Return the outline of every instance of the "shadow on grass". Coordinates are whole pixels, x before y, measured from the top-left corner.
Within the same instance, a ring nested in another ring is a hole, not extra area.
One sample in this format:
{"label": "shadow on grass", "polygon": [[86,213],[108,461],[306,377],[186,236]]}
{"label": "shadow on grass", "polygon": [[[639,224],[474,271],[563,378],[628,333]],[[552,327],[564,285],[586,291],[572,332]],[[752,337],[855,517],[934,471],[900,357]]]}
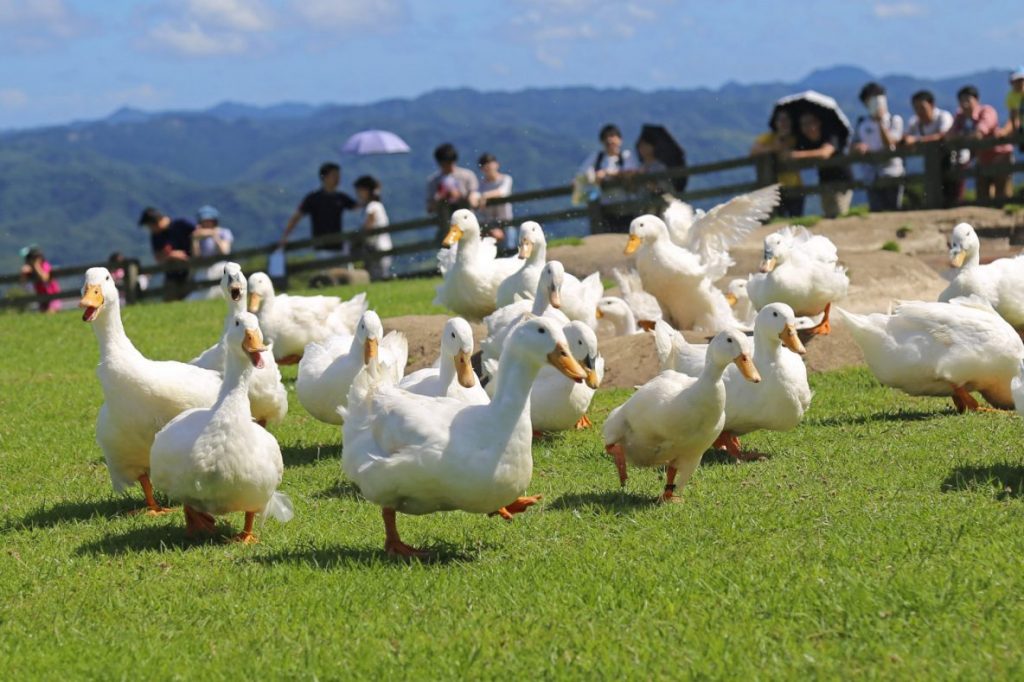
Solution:
{"label": "shadow on grass", "polygon": [[52,527],[67,523],[90,520],[95,518],[104,519],[128,515],[145,507],[144,501],[140,498],[126,496],[84,501],[66,501],[40,507],[19,520],[9,522],[0,528],[0,532],[8,532],[36,528]]}
{"label": "shadow on grass", "polygon": [[314,499],[346,499],[359,500],[363,499],[359,488],[353,482],[346,480],[338,480],[328,488],[313,494]]}
{"label": "shadow on grass", "polygon": [[1000,500],[1024,497],[1024,465],[1004,463],[983,466],[971,465],[962,465],[954,468],[943,482],[941,487],[942,491],[962,491],[980,488],[989,488],[997,491],[995,497]]}
{"label": "shadow on grass", "polygon": [[[475,562],[479,557],[479,552],[470,552],[465,547],[444,543],[439,543],[428,546],[416,548],[429,552],[429,557],[422,559],[406,559],[390,556],[384,551],[382,546],[367,546],[351,547],[337,546],[287,550],[265,555],[253,556],[251,560],[259,563],[274,564],[289,563],[306,565],[321,569],[329,569],[358,566],[363,567],[376,567],[390,565],[418,564],[429,565],[445,565]],[[490,549],[485,547],[477,549]]]}
{"label": "shadow on grass", "polygon": [[571,511],[586,507],[595,506],[614,512],[631,512],[642,509],[658,506],[658,495],[660,488],[647,494],[642,494],[619,488],[600,492],[574,493],[563,494],[546,505],[547,510],[567,510]]}
{"label": "shadow on grass", "polygon": [[341,455],[341,446],[338,442],[334,444],[327,444],[296,446],[282,448],[282,456],[285,466],[303,466],[314,465],[326,460],[337,462],[340,467]]}
{"label": "shadow on grass", "polygon": [[121,533],[111,533],[98,540],[81,545],[75,552],[79,555],[103,555],[114,556],[139,552],[161,552],[169,550],[186,550],[201,546],[222,544],[240,529],[233,529],[226,524],[218,524],[218,531],[217,535],[192,538],[185,535],[183,516],[181,527],[169,527],[165,526],[137,528]]}
{"label": "shadow on grass", "polygon": [[947,410],[934,411],[914,410],[901,410],[897,412],[880,412],[863,415],[838,415],[821,419],[808,419],[805,423],[811,426],[840,426],[886,422],[906,422],[925,421],[957,415],[952,406]]}

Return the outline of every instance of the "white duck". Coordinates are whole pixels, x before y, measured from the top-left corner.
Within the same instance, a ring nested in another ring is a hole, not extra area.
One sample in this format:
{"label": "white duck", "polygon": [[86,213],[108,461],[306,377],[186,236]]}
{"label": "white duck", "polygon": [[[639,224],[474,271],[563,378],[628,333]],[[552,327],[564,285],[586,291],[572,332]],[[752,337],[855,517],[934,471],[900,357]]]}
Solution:
{"label": "white duck", "polygon": [[[744,380],[737,369],[729,367],[722,378],[726,389],[725,424],[716,444],[736,459],[758,459],[760,454],[742,454],[738,437],[756,430],[788,431],[799,425],[813,395],[808,384],[806,367],[800,358],[806,351],[797,334],[796,319],[791,308],[785,304],[775,303],[762,308],[755,318],[753,363],[762,380],[756,384]],[[675,369],[690,376],[698,377],[705,364],[705,359],[696,353],[678,355]],[[706,347],[692,345],[691,349],[706,349]]]}
{"label": "white duck", "polygon": [[562,300],[561,310],[569,319],[583,322],[593,329],[597,329],[596,309],[597,303],[604,294],[604,288],[600,276],[600,272],[595,272],[589,275],[581,281],[571,273],[565,272],[561,288]]}
{"label": "white duck", "polygon": [[648,331],[653,330],[655,323],[663,318],[661,307],[656,297],[643,289],[642,281],[638,272],[632,268],[625,271],[613,267],[612,276],[620,291],[621,297],[633,312],[637,325]]}
{"label": "white duck", "polygon": [[576,381],[584,380],[586,374],[570,353],[563,333],[556,322],[540,317],[523,324],[513,332],[501,358],[494,401],[485,405],[468,405],[452,398],[420,396],[396,388],[378,371],[375,362],[357,377],[350,392],[348,415],[343,428],[343,466],[346,476],[358,486],[363,496],[381,507],[385,528],[385,550],[391,554],[416,557],[424,554],[401,542],[396,525],[396,512],[418,515],[457,509],[473,513],[501,513],[506,519],[537,502],[538,497],[522,497],[532,477],[532,431],[528,403],[533,380],[546,361]]}
{"label": "white duck", "polygon": [[213,405],[220,390],[221,378],[219,373],[179,362],[149,360],[136,349],[126,334],[121,320],[119,294],[108,270],[98,266],[87,270],[79,306],[84,309],[82,320],[92,324],[100,348],[100,362],[96,372],[104,393],[104,403],[97,418],[96,439],[103,452],[114,489],[119,493],[136,482],[142,485],[149,514],[158,514],[168,512],[155,501],[150,480],[150,453],[155,434],[177,415],[188,409]]}
{"label": "white duck", "polygon": [[187,535],[215,532],[215,516],[239,511],[245,513],[244,530],[234,538],[237,542],[250,543],[257,541],[252,531],[256,514],[263,513],[284,522],[292,518],[292,506],[286,495],[275,491],[282,481],[283,463],[280,448],[274,436],[252,422],[249,411],[248,385],[256,368],[262,366],[265,349],[256,316],[243,312],[235,316],[225,336],[227,354],[223,382],[216,401],[211,408],[194,408],[181,413],[156,434],[151,453],[152,480],[173,499],[183,501]]}
{"label": "white duck", "polygon": [[695,367],[704,367],[708,344],[690,344],[685,338],[681,332],[672,328],[667,322],[660,321],[655,325],[654,332],[655,348],[659,363],[659,371],[670,370],[682,373],[688,373],[687,368]]}
{"label": "white duck", "polygon": [[978,390],[993,407],[1012,410],[1014,403],[1010,383],[1017,374],[1024,356],[1024,345],[1014,329],[979,297],[953,299],[949,302],[899,302],[891,314],[856,315],[837,308],[863,353],[869,367],[880,383],[903,391],[911,395],[951,396],[958,412],[980,409],[970,392]]}
{"label": "white duck", "polygon": [[601,298],[598,302],[596,312],[596,319],[607,322],[613,327],[615,336],[633,335],[640,332],[632,309],[624,299],[610,296]]}
{"label": "white duck", "polygon": [[965,222],[955,226],[951,234],[949,255],[952,266],[959,269],[951,283],[939,296],[939,301],[947,302],[956,297],[975,295],[984,299],[1020,334],[1024,335],[1024,254],[1011,258],[1002,258],[980,266],[980,241],[973,227]]}
{"label": "white duck", "polygon": [[484,319],[489,334],[481,341],[481,362],[486,377],[489,373],[489,369],[502,353],[506,339],[514,328],[531,317],[546,317],[552,319],[562,328],[571,321],[559,310],[563,300],[561,292],[565,274],[562,264],[558,261],[549,261],[543,268],[533,300],[520,300],[496,311]]}
{"label": "white duck", "polygon": [[255,313],[259,319],[262,332],[271,345],[278,364],[294,364],[299,361],[306,346],[311,343],[322,343],[332,336],[352,334],[361,316],[367,309],[366,293],[360,293],[347,301],[331,296],[291,296],[287,294],[275,294],[272,280],[264,273],[258,272],[251,275],[248,282],[249,296],[249,312]]}
{"label": "white duck", "polygon": [[642,215],[631,222],[625,254],[636,254],[636,264],[645,290],[656,297],[670,322],[678,329],[698,328],[709,332],[733,328],[737,325],[725,296],[712,283],[710,275],[718,276],[719,265],[709,268],[699,255],[673,243],[664,222],[655,215]]}
{"label": "white duck", "polygon": [[1018,376],[1011,381],[1011,389],[1014,402],[1015,410],[1019,416],[1024,416],[1024,363],[1022,363]]}
{"label": "white duck", "polygon": [[749,356],[745,337],[736,331],[719,332],[710,344],[704,369],[697,379],[670,370],[664,371],[641,387],[624,403],[610,412],[603,429],[605,448],[614,458],[622,486],[627,479],[626,462],[643,467],[667,465],[665,490],[660,498],[670,502],[675,496],[677,474],[680,480],[679,487],[685,486],[704,454],[722,430],[726,397],[722,374],[730,363],[736,363],[745,378],[755,382],[760,380]]}
{"label": "white duck", "polygon": [[471,358],[474,348],[473,332],[468,322],[460,317],[447,320],[442,332],[440,342],[440,354],[435,366],[421,369],[405,376],[398,384],[400,388],[416,394],[437,397],[441,396],[453,398],[468,404],[487,404],[490,398],[477,379],[472,367]]}
{"label": "white duck", "polygon": [[393,331],[385,336],[380,318],[376,312],[367,309],[357,324],[354,335],[333,337],[325,346],[314,342],[306,347],[304,356],[299,365],[295,388],[300,403],[314,418],[327,423],[339,425],[343,423],[349,389],[355,377],[365,364],[377,357],[394,384],[402,378],[408,355],[408,341],[402,332]]}
{"label": "white duck", "polygon": [[726,300],[732,308],[734,316],[743,329],[752,329],[757,312],[751,303],[747,289],[747,278],[734,278],[728,282],[725,292]]}
{"label": "white duck", "polygon": [[497,290],[496,305],[500,308],[513,303],[520,298],[530,298],[534,296],[541,273],[546,262],[546,239],[541,225],[533,221],[525,221],[519,228],[518,258],[525,260],[521,268],[502,281]]}
{"label": "white duck", "polygon": [[780,302],[788,304],[797,316],[815,316],[823,313],[820,323],[807,331],[812,334],[830,334],[829,314],[832,302],[847,296],[849,282],[845,268],[838,264],[837,249],[828,238],[818,235],[813,235],[805,228],[798,226],[788,226],[765,237],[763,258],[759,273],[749,276],[747,290],[751,301],[758,310],[769,303]]}
{"label": "white duck", "polygon": [[442,243],[443,248],[438,255],[439,264],[444,280],[437,288],[433,303],[446,308],[472,321],[478,321],[496,310],[497,289],[503,281],[522,267],[522,262],[517,258],[498,258],[495,239],[481,237],[479,222],[473,212],[467,209],[458,209],[452,215],[450,229]]}
{"label": "white duck", "polygon": [[[253,372],[248,384],[252,418],[262,426],[282,421],[287,414],[288,406],[287,392],[281,380],[280,372],[272,353],[268,350],[260,367]],[[238,264],[229,262],[224,264],[220,285],[221,292],[228,306],[221,337],[217,343],[189,363],[193,365],[223,373],[226,361],[227,353],[225,334],[232,327],[236,316],[246,310],[247,282]]]}
{"label": "white duck", "polygon": [[593,425],[586,413],[594,395],[604,376],[604,358],[599,354],[597,337],[592,329],[581,321],[573,321],[563,329],[570,351],[586,372],[585,383],[579,383],[553,367],[543,366],[534,381],[530,396],[531,421],[535,432],[550,432],[574,429],[581,430]]}

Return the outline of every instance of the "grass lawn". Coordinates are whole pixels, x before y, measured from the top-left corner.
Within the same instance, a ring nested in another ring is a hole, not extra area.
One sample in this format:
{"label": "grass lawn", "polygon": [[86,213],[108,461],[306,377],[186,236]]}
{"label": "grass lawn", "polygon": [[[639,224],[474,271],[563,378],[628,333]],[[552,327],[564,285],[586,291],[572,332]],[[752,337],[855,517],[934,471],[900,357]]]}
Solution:
{"label": "grass lawn", "polygon": [[[676,505],[653,504],[662,484],[656,471],[633,470],[623,491],[596,429],[539,440],[534,446],[535,476],[529,493],[545,495],[542,504],[511,522],[459,513],[399,518],[404,541],[436,552],[433,563],[400,564],[385,557],[380,512],[343,479],[339,463],[339,429],[315,422],[294,400],[288,421],[275,430],[287,461],[283,488],[297,506],[290,524],[266,523],[257,546],[188,542],[180,513],[156,518],[124,515],[142,503],[138,488],[125,497],[113,495],[93,430],[102,395],[94,373],[98,353],[93,333],[76,315],[0,315],[0,466],[0,667],[6,679],[147,679],[532,678],[1017,678],[1024,676],[1020,639],[1024,626],[1024,471],[1020,419],[1009,414],[954,415],[949,401],[909,398],[879,386],[864,369],[814,376],[815,400],[804,425],[789,434],[754,434],[744,443],[772,454],[771,460],[736,466],[710,454]],[[187,360],[211,342],[221,326],[222,303],[136,306],[124,312],[126,328],[144,354]],[[370,300],[384,316],[424,310],[433,281],[374,285]],[[591,415],[598,426],[628,391],[600,391]],[[241,524],[238,516],[221,521],[225,531]],[[291,390],[296,369],[284,369]]]}

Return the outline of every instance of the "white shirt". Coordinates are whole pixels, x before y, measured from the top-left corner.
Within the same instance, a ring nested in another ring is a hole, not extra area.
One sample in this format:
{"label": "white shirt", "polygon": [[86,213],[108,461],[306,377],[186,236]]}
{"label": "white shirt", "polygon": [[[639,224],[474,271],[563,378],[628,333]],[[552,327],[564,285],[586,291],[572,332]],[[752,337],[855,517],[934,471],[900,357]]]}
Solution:
{"label": "white shirt", "polygon": [[619,157],[609,155],[603,150],[593,152],[586,158],[579,169],[578,174],[584,175],[601,170],[616,172],[624,170],[634,170],[638,169],[638,165],[632,152],[628,149],[621,149]]}
{"label": "white shirt", "polygon": [[[373,219],[371,223],[373,228],[385,227],[389,225],[389,219],[385,208],[380,201],[375,200],[368,203],[363,209],[362,216],[364,226],[368,217]],[[381,233],[368,238],[366,242],[370,247],[378,251],[388,251],[393,247],[390,235],[386,233]]]}
{"label": "white shirt", "polygon": [[[864,143],[870,152],[885,151],[891,148],[883,141],[880,127],[884,126],[893,145],[899,142],[903,136],[903,119],[898,115],[886,113],[880,122],[868,116],[861,117],[858,121],[854,132],[853,143]],[[905,174],[902,158],[896,157],[879,164],[862,164],[864,180],[869,182],[878,176],[887,177],[899,177]]]}
{"label": "white shirt", "polygon": [[[917,115],[912,116],[907,127],[907,133],[916,137],[947,133],[952,128],[954,121],[954,115],[950,112],[935,107],[932,120],[926,124],[922,124]],[[966,164],[970,161],[970,150],[960,150],[952,154],[955,163]]]}

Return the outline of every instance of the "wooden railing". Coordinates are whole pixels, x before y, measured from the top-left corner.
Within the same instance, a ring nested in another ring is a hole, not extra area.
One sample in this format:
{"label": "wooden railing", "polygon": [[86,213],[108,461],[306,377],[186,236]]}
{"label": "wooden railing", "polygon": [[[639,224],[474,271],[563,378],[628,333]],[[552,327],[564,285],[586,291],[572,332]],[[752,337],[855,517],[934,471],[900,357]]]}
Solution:
{"label": "wooden railing", "polygon": [[[622,200],[597,199],[580,206],[569,205],[545,211],[517,213],[515,223],[533,220],[545,225],[586,220],[591,234],[611,229],[616,218],[661,210],[665,204],[661,194],[648,188],[674,180],[726,173],[732,181],[738,173],[746,172],[751,180],[689,189],[677,197],[688,202],[730,197],[758,189],[776,181],[780,172],[817,168],[846,167],[866,163],[880,163],[893,158],[922,158],[924,170],[896,178],[880,178],[872,185],[856,180],[786,188],[790,196],[808,196],[829,192],[899,185],[921,186],[922,208],[943,208],[943,181],[1005,175],[1024,171],[1024,162],[946,169],[943,162],[953,149],[967,149],[974,153],[1003,144],[1024,145],[1024,135],[1011,138],[934,142],[860,155],[839,155],[826,160],[811,159],[781,161],[771,154],[736,158],[647,174],[635,174],[608,179],[603,185],[605,196],[626,196]],[[378,254],[396,256],[415,254],[424,256],[424,266],[406,274],[426,274],[437,270],[432,258],[450,221],[446,210],[438,214],[399,222],[384,228],[288,242],[286,252],[304,251],[318,246],[352,244],[355,255],[341,255],[327,259],[290,260],[287,265],[288,276],[346,265],[361,260],[357,247],[365,238],[384,233],[394,236],[413,232],[414,240],[395,239],[394,249]],[[127,273],[122,284],[128,304],[164,295],[162,289],[139,290],[139,275],[154,275],[181,268],[179,263],[147,264],[129,261],[122,265]],[[574,188],[570,184],[522,192],[487,201],[489,206],[509,203],[518,206],[535,202],[571,197]],[[231,255],[190,259],[189,266],[195,271],[226,259],[240,261],[266,257],[279,247],[274,243],[233,251]],[[76,287],[54,295],[33,296],[19,295],[0,298],[0,308],[29,308],[53,299],[72,299],[79,295]],[[103,262],[57,268],[50,273],[54,278],[81,277],[89,267],[109,265]],[[0,286],[18,284],[20,276],[16,273],[0,275]],[[201,289],[217,285],[215,281],[191,281],[191,289]],[[287,279],[275,283],[287,289]]]}

